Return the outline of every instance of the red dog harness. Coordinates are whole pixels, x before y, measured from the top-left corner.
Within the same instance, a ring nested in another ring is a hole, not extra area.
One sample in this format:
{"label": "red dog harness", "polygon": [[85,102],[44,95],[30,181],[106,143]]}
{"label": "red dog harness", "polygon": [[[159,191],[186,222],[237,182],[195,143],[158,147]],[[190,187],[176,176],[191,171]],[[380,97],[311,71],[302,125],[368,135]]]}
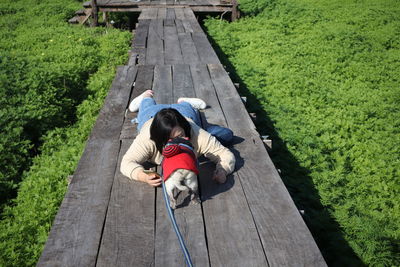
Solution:
{"label": "red dog harness", "polygon": [[162,164],[164,181],[166,181],[175,170],[180,169],[184,169],[192,171],[197,174],[199,174],[198,166],[196,157],[192,147],[189,141],[182,138],[176,138],[169,141],[163,150],[162,154],[164,157]]}

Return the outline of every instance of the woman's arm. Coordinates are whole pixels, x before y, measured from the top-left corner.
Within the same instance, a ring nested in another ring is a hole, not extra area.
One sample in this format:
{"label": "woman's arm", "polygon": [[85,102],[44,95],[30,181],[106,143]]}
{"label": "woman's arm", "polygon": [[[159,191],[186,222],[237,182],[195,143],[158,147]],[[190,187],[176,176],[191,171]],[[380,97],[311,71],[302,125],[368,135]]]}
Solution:
{"label": "woman's arm", "polygon": [[220,183],[224,183],[226,179],[226,176],[234,171],[236,161],[233,153],[229,149],[225,147],[213,136],[204,130],[199,128],[194,131],[197,136],[198,152],[208,158],[216,164],[216,168],[213,179]]}
{"label": "woman's arm", "polygon": [[141,181],[153,186],[157,186],[161,184],[161,178],[154,174],[147,174],[143,172],[144,168],[143,168],[142,164],[152,158],[152,157],[156,151],[155,146],[149,138],[144,134],[139,134],[135,139],[130,147],[123,157],[121,163],[120,169],[122,174],[123,174],[131,179]]}

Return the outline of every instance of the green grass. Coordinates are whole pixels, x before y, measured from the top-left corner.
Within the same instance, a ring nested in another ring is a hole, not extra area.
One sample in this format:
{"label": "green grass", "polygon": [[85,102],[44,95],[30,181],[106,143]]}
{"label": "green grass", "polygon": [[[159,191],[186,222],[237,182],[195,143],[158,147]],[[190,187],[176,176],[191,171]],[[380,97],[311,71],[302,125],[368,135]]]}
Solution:
{"label": "green grass", "polygon": [[8,203],[3,209],[0,224],[0,266],[32,266],[36,264],[47,238],[50,228],[67,188],[67,176],[72,174],[83,151],[86,141],[114,77],[116,66],[124,64],[127,59],[131,34],[114,29],[92,28],[68,25],[67,20],[72,17],[75,11],[81,8],[81,3],[69,0],[36,1],[32,0],[12,1],[3,0],[0,4],[0,122],[1,129],[0,154],[0,182],[1,204]]}
{"label": "green grass", "polygon": [[324,255],[330,265],[344,265],[398,266],[400,262],[399,248],[400,226],[400,89],[400,7],[397,1],[294,1],[290,0],[252,1],[241,0],[241,9],[247,16],[237,22],[229,24],[220,20],[210,19],[205,22],[210,35],[229,61],[232,71],[245,87],[244,91],[253,99],[248,108],[259,112],[265,118],[257,125],[262,133],[272,135],[277,144],[272,155],[275,165],[283,170],[282,177],[297,205],[306,210],[306,220]]}

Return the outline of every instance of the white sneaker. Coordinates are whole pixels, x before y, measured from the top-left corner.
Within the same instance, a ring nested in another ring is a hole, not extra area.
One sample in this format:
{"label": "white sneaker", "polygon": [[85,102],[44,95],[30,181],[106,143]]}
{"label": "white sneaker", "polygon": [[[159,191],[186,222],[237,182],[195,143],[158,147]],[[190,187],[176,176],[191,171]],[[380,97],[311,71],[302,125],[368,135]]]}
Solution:
{"label": "white sneaker", "polygon": [[200,109],[205,109],[207,105],[206,104],[202,99],[198,98],[185,98],[183,97],[178,99],[177,103],[184,102],[182,101],[189,103],[193,108]]}
{"label": "white sneaker", "polygon": [[132,100],[128,108],[132,112],[137,112],[139,109],[141,102],[142,101],[144,97],[151,97],[153,96],[153,92],[152,90],[148,90],[146,91]]}

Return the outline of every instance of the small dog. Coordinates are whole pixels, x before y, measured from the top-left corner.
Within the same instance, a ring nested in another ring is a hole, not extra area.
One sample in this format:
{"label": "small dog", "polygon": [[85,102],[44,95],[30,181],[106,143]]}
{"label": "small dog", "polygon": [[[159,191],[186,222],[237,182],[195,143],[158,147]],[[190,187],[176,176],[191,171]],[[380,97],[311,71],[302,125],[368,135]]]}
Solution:
{"label": "small dog", "polygon": [[163,176],[167,193],[170,199],[170,205],[172,209],[176,209],[176,199],[173,193],[174,187],[181,191],[188,189],[191,195],[191,203],[200,203],[200,199],[199,197],[197,176],[199,173],[197,160],[191,142],[186,138],[177,137],[168,141],[163,151],[164,159],[162,163],[163,172]]}

